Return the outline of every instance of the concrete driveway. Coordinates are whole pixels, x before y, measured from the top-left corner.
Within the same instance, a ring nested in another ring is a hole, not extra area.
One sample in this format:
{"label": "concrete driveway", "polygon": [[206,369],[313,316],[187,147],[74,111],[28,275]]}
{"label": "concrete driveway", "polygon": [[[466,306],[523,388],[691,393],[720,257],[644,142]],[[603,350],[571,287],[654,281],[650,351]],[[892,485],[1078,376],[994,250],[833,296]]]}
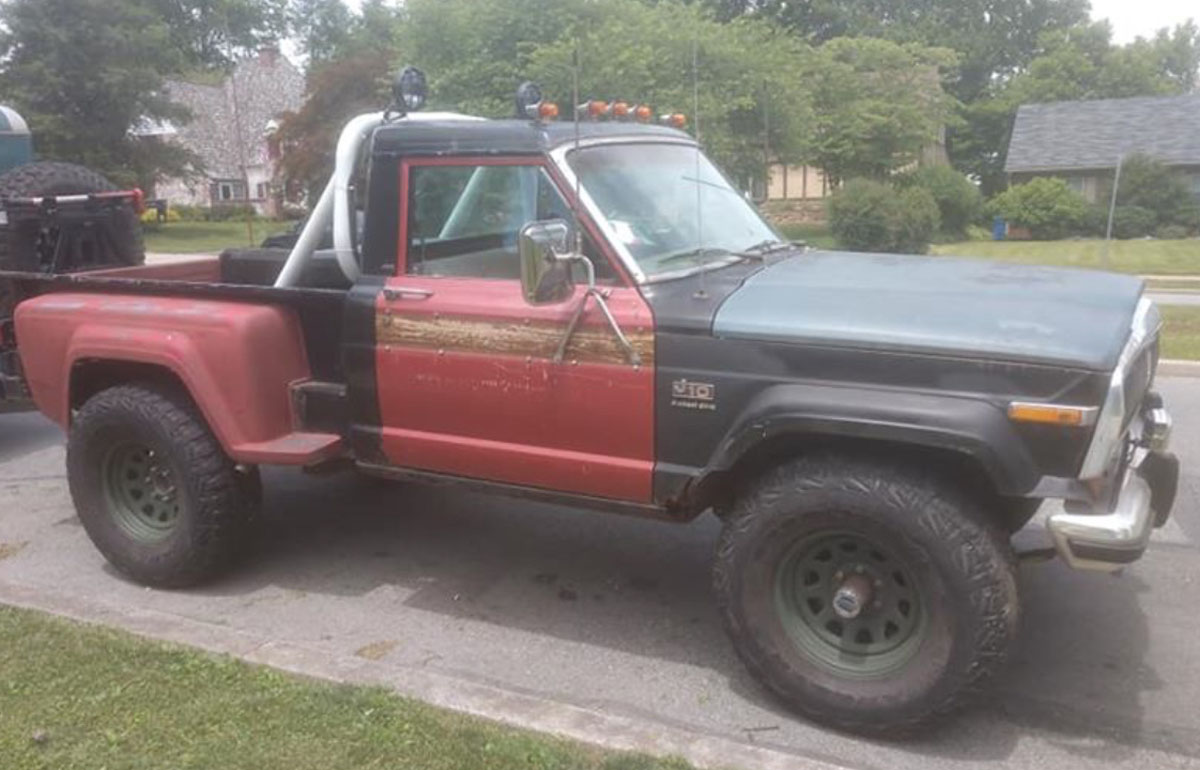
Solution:
{"label": "concrete driveway", "polygon": [[[90,545],[71,508],[63,476],[63,454],[57,430],[35,415],[0,415],[0,588],[69,597],[80,606],[186,619],[204,627],[277,640],[323,655],[364,658],[400,670],[418,670],[631,720],[653,729],[682,729],[783,752],[804,767],[811,758],[854,768],[933,770],[944,768],[1200,768],[1200,551],[1200,380],[1168,379],[1159,385],[1176,415],[1176,442],[1186,474],[1175,518],[1156,538],[1146,559],[1117,576],[1075,573],[1056,563],[1023,566],[1024,625],[1016,660],[992,698],[922,739],[892,745],[843,736],[790,717],[769,699],[737,662],[710,602],[708,566],[718,524],[709,517],[684,527],[427,488],[384,486],[350,476],[314,480],[293,472],[267,473],[266,522],[254,557],[229,578],[202,590],[159,593],[116,577]],[[1041,544],[1037,529],[1023,532],[1022,541]]]}

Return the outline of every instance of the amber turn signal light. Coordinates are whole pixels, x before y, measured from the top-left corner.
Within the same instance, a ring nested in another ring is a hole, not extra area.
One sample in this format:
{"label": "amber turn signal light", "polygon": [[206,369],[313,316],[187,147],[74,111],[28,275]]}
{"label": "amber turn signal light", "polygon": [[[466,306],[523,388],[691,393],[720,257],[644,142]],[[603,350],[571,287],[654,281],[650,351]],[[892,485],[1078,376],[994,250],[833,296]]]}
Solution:
{"label": "amber turn signal light", "polygon": [[1049,404],[1014,402],[1008,406],[1008,415],[1011,420],[1021,422],[1058,425],[1063,426],[1080,427],[1090,425],[1095,421],[1098,410],[1094,407],[1065,406]]}

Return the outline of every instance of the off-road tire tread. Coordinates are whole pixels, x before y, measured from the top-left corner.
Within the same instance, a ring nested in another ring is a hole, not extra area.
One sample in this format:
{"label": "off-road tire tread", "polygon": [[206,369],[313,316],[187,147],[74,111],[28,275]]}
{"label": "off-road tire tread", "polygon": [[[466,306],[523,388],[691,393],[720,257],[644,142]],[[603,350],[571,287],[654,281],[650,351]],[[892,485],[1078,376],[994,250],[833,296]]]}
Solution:
{"label": "off-road tire tread", "polygon": [[[958,709],[980,693],[1004,666],[1016,637],[1019,606],[1015,576],[1018,565],[1007,535],[993,516],[965,490],[937,475],[910,464],[829,454],[806,456],[773,468],[751,483],[734,503],[718,541],[713,571],[713,584],[717,606],[739,656],[754,675],[787,704],[809,718],[845,731],[889,737],[906,737]],[[758,646],[744,643],[755,631],[744,626],[734,602],[734,554],[741,540],[765,519],[781,513],[776,507],[790,497],[835,488],[882,497],[896,511],[919,511],[914,523],[940,538],[948,548],[961,555],[961,564],[970,581],[970,595],[979,615],[972,644],[973,655],[970,665],[957,673],[938,699],[922,703],[902,718],[885,724],[852,718],[837,719],[811,708],[774,682],[769,663],[760,657]]]}
{"label": "off-road tire tread", "polygon": [[75,417],[69,439],[67,459],[71,491],[85,528],[89,527],[89,514],[107,516],[102,507],[97,508],[77,480],[91,470],[80,466],[88,460],[86,448],[80,445],[93,422],[132,417],[137,420],[159,425],[172,440],[168,452],[177,453],[178,464],[187,470],[180,482],[188,487],[195,504],[193,513],[197,523],[186,549],[173,563],[144,568],[122,565],[119,554],[106,553],[101,541],[93,535],[93,540],[113,565],[136,581],[157,587],[172,588],[192,586],[206,581],[221,573],[239,552],[254,507],[253,492],[212,433],[189,397],[177,389],[153,384],[128,384],[107,389],[89,399]]}

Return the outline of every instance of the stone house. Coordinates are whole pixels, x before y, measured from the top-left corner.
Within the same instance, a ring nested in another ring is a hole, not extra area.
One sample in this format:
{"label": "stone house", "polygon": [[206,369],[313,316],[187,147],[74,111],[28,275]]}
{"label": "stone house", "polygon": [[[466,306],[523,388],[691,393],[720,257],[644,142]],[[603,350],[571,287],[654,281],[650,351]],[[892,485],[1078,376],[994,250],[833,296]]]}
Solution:
{"label": "stone house", "polygon": [[1018,184],[1040,176],[1060,177],[1092,203],[1100,202],[1113,177],[1119,159],[1134,154],[1144,154],[1183,172],[1196,195],[1200,197],[1200,93],[1173,97],[1145,97],[1021,105],[1016,116],[1005,167],[1010,184]]}
{"label": "stone house", "polygon": [[263,215],[276,216],[283,200],[274,180],[281,149],[274,136],[283,113],[298,110],[304,102],[305,84],[304,74],[274,47],[266,47],[255,56],[240,62],[220,84],[208,85],[171,80],[167,86],[172,100],[186,106],[192,114],[192,120],[181,126],[157,126],[157,130],[140,132],[180,143],[197,153],[204,163],[203,176],[198,178],[159,180],[154,195],[174,205],[218,206],[250,203]]}

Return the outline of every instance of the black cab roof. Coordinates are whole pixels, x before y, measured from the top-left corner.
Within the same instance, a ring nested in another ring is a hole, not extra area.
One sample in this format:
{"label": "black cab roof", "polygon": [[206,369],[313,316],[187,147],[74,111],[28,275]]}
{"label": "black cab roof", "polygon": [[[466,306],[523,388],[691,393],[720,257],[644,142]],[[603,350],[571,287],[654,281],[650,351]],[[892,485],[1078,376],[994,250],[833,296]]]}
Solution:
{"label": "black cab roof", "polygon": [[[570,121],[538,122],[527,120],[485,120],[449,117],[445,119],[398,120],[377,128],[373,138],[373,153],[378,154],[398,155],[479,154],[510,155],[541,154],[576,140],[576,124]],[[628,138],[632,140],[693,140],[686,132],[666,126],[628,122],[596,122],[582,121],[577,125],[580,140],[600,138]]]}

